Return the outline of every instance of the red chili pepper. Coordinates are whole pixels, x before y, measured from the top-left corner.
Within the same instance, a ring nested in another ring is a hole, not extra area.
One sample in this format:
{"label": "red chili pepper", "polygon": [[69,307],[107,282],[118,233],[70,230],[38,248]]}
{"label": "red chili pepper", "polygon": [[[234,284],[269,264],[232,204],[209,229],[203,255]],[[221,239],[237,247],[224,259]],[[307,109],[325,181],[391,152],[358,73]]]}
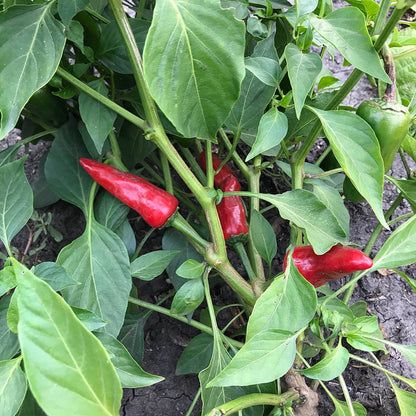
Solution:
{"label": "red chili pepper", "polygon": [[[340,246],[334,246],[326,253],[322,255],[316,255],[311,246],[299,246],[294,248],[293,255],[292,254],[294,264],[302,276],[307,280],[315,287],[322,286],[330,280],[339,279],[346,275],[354,272],[371,268],[373,264],[372,260],[360,250],[348,247]],[[286,269],[287,265],[288,252],[284,260],[283,268]]]}
{"label": "red chili pepper", "polygon": [[[234,177],[238,182],[237,176],[228,165],[225,164],[221,169],[214,177],[214,182],[216,186],[220,189],[224,191],[223,186],[224,182],[230,177]],[[212,153],[212,164],[214,171],[217,171],[223,161],[219,157]],[[200,155],[200,165],[206,172],[206,153],[202,152]],[[234,189],[237,191],[241,190],[241,186],[239,189]]]}
{"label": "red chili pepper", "polygon": [[109,165],[81,157],[80,162],[82,166],[96,182],[122,202],[140,214],[143,218],[150,226],[155,228],[163,226],[176,210],[178,205],[178,201],[174,196],[152,184],[139,176],[121,171]]}
{"label": "red chili pepper", "polygon": [[[237,237],[241,235],[246,235],[248,232],[244,206],[240,197],[238,196],[230,196],[222,198],[221,202],[217,205],[217,209],[225,240],[229,240],[233,236]],[[224,165],[214,177],[214,182],[216,186],[224,192],[241,191],[241,186],[236,175],[228,165]],[[223,161],[215,155],[212,155],[213,167],[216,171]],[[206,155],[203,151],[200,156],[200,164],[203,169],[206,170]]]}

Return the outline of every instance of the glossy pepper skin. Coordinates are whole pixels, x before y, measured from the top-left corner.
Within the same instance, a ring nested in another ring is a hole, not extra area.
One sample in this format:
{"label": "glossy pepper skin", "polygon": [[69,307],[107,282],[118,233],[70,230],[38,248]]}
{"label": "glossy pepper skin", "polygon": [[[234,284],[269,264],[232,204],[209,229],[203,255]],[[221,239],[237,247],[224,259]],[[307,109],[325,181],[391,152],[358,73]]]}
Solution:
{"label": "glossy pepper skin", "polygon": [[163,226],[167,221],[175,212],[178,205],[178,201],[174,196],[152,184],[139,176],[121,171],[111,166],[89,159],[81,158],[80,163],[90,176],[100,185],[118,199],[140,214],[147,224],[155,228]]}
{"label": "glossy pepper skin", "polygon": [[387,172],[391,167],[395,156],[403,140],[408,132],[411,118],[408,108],[398,103],[388,102],[381,99],[370,99],[361,103],[357,110],[356,114],[362,118],[371,126],[375,133],[379,142],[382,156],[384,163],[384,171]]}
{"label": "glossy pepper skin", "polygon": [[[339,279],[346,275],[354,272],[371,268],[373,264],[372,260],[360,250],[348,247],[340,246],[334,246],[326,253],[322,255],[316,255],[311,246],[298,246],[294,248],[292,257],[294,264],[302,276],[311,283],[315,288],[323,285],[331,280]],[[283,268],[286,270],[288,254],[286,254],[284,261]]]}
{"label": "glossy pepper skin", "polygon": [[[217,206],[217,210],[219,217],[225,240],[235,239],[242,235],[248,234],[248,228],[246,219],[244,206],[240,197],[238,196],[229,196],[227,197],[223,197],[221,201]],[[218,173],[214,177],[214,184],[224,192],[241,191],[241,186],[236,175],[228,165],[224,165]],[[213,168],[216,172],[222,162],[220,158],[213,154],[212,157]],[[204,151],[200,155],[200,164],[203,169],[206,170],[206,155]]]}

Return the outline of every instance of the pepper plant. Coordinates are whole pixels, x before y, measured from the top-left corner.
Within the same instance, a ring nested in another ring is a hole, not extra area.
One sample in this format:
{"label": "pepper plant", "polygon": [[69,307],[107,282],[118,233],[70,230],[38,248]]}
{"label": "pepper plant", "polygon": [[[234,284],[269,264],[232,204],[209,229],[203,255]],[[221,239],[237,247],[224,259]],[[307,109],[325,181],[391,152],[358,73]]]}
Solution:
{"label": "pepper plant", "polygon": [[[353,360],[381,370],[390,382],[403,415],[413,414],[416,405],[415,382],[385,369],[374,353],[391,347],[416,366],[415,345],[400,345],[384,338],[375,315],[369,315],[362,303],[349,304],[356,282],[368,273],[381,269],[394,269],[415,290],[416,282],[396,268],[416,262],[415,178],[406,162],[416,158],[416,144],[411,120],[414,110],[414,84],[396,91],[392,100],[402,110],[388,113],[381,129],[365,112],[341,105],[363,75],[380,86],[380,98],[397,82],[387,58],[390,50],[416,44],[411,32],[402,37],[396,27],[414,1],[361,1],[333,10],[332,1],[238,0],[0,0],[0,138],[19,127],[22,140],[0,152],[0,238],[5,259],[0,275],[0,415],[31,414],[94,416],[119,414],[123,388],[141,388],[164,380],[142,370],[136,343],[128,343],[122,335],[130,323],[141,319],[137,308],[162,313],[193,326],[201,331],[185,350],[179,364],[188,363],[202,350],[210,352],[203,361],[193,362],[192,371],[200,374],[201,415],[289,415],[301,408],[310,415],[317,414],[316,390],[334,400],[334,415],[365,415],[365,407],[352,401],[342,373]],[[11,242],[30,218],[34,209],[47,206],[60,199],[79,208],[87,222],[82,235],[63,248],[54,261],[33,264],[19,261]],[[357,248],[349,235],[349,215],[342,199],[349,196],[343,182],[371,207],[378,224],[366,246]],[[231,288],[248,324],[236,335],[219,326],[211,294],[215,275]],[[42,140],[52,142],[36,183],[31,188],[24,172],[25,156],[16,160],[17,151],[25,143]],[[148,282],[166,271],[172,284],[172,297],[157,305],[143,301],[134,289],[137,278]],[[267,215],[271,208],[290,224],[290,242],[284,264],[277,254],[276,237]],[[324,65],[324,55],[341,54],[352,72],[343,83]],[[405,180],[385,175],[398,151],[409,174]],[[382,203],[384,179],[396,185],[400,195],[385,212]],[[287,191],[277,194],[265,192],[263,177],[279,176]],[[315,163],[305,162],[316,141],[323,138],[328,147]],[[152,231],[163,235],[162,250],[151,251],[146,244]],[[389,220],[404,198],[413,210],[401,218]],[[377,254],[371,250],[383,229],[391,229],[389,237]],[[129,220],[140,217],[147,232],[141,241]],[[194,320],[194,311],[202,304],[208,309],[210,322]],[[345,396],[335,397],[325,382],[337,378]],[[332,291],[327,282],[348,275],[339,289]],[[383,104],[368,111],[374,113],[393,107]],[[336,163],[332,168],[323,169],[327,157]]]}

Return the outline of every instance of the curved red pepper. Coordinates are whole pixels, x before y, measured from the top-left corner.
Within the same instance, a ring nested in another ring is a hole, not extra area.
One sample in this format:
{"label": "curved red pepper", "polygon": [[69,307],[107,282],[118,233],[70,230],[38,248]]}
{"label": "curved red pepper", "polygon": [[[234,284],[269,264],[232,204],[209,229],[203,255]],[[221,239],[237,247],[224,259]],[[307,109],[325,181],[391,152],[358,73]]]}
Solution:
{"label": "curved red pepper", "polygon": [[[293,255],[292,254],[294,264],[303,277],[316,287],[322,286],[330,280],[339,279],[346,275],[354,272],[371,268],[373,264],[372,260],[360,250],[348,247],[340,246],[334,246],[326,253],[322,255],[316,255],[311,246],[299,246],[294,248]],[[287,265],[288,252],[284,260],[283,268],[286,269]]]}
{"label": "curved red pepper", "polygon": [[82,166],[98,184],[99,184],[118,199],[140,214],[143,218],[150,226],[155,228],[163,226],[176,210],[178,205],[178,201],[174,196],[152,184],[139,176],[121,171],[109,165],[81,157],[80,162]]}
{"label": "curved red pepper", "polygon": [[[240,197],[238,196],[228,196],[222,198],[221,202],[217,205],[217,210],[221,224],[225,240],[229,240],[233,236],[238,236],[248,234],[248,228],[246,219],[244,206]],[[241,191],[241,186],[236,175],[228,165],[224,165],[214,177],[214,184],[224,192]],[[213,169],[217,170],[222,162],[220,158],[213,154],[212,159]],[[204,151],[200,155],[200,164],[203,169],[206,170],[206,155]]]}

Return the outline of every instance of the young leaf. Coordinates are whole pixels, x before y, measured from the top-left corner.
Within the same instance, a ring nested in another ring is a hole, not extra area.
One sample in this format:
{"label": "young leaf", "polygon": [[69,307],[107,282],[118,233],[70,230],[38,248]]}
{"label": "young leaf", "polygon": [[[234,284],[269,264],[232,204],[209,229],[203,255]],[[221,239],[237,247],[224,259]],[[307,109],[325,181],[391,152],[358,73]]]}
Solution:
{"label": "young leaf", "polygon": [[182,315],[186,315],[193,311],[201,304],[204,299],[204,287],[201,279],[193,279],[187,281],[181,286],[175,295],[171,306],[171,312]]}
{"label": "young leaf", "polygon": [[33,210],[33,194],[30,186],[24,171],[24,164],[26,156],[16,161],[7,164],[0,167],[0,239],[9,250],[10,242],[15,235],[20,231],[31,217]]}
{"label": "young leaf", "polygon": [[303,370],[299,370],[299,372],[309,378],[314,379],[318,379],[324,381],[328,381],[333,379],[339,376],[344,371],[348,364],[349,360],[349,355],[348,350],[341,345],[339,345],[316,364],[309,368]]}
{"label": "young leaf", "polygon": [[144,254],[136,259],[131,263],[131,275],[138,278],[142,280],[148,281],[162,274],[163,272],[170,263],[175,256],[179,253],[179,250],[159,250]]}
{"label": "young leaf", "polygon": [[338,9],[321,19],[313,14],[309,14],[309,20],[315,29],[322,37],[336,48],[346,59],[351,64],[358,69],[375,77],[387,83],[391,82],[383,67],[377,53],[374,48],[366,27],[365,17],[361,11],[354,7],[346,7]]}
{"label": "young leaf", "polygon": [[62,21],[66,25],[68,25],[73,17],[79,12],[83,10],[88,4],[90,0],[58,0],[58,12]]}
{"label": "young leaf", "polygon": [[[275,278],[267,289],[260,297],[257,301],[248,322],[247,333],[247,339],[249,340],[262,330],[270,329],[277,330],[283,330],[291,332],[295,332],[308,324],[315,314],[317,305],[317,299],[316,292],[311,284],[305,280],[291,262],[288,268],[285,275],[281,274]],[[290,315],[290,319],[286,318]]]}
{"label": "young leaf", "polygon": [[254,245],[260,256],[270,265],[272,260],[275,256],[277,252],[277,245],[275,232],[270,224],[257,210],[253,210],[252,215],[250,221],[250,235]]}
{"label": "young leaf", "polygon": [[282,72],[278,60],[272,59],[267,57],[257,56],[250,56],[245,59],[245,67],[261,81],[265,84],[272,87],[276,87],[279,83]]}
{"label": "young leaf", "polygon": [[163,380],[163,377],[152,375],[144,371],[132,357],[124,346],[114,337],[108,334],[102,332],[98,332],[95,334],[106,349],[115,368],[120,379],[123,388],[139,388],[149,386]]}
{"label": "young leaf", "polygon": [[182,263],[176,271],[177,274],[182,277],[186,279],[197,279],[201,277],[204,271],[205,267],[204,263],[198,262],[194,259],[190,259]]}
{"label": "young leaf", "polygon": [[202,9],[198,0],[189,0],[185,2],[173,0],[156,3],[153,13],[153,19],[146,41],[143,54],[144,73],[152,95],[163,112],[185,137],[199,137],[204,139],[213,140],[219,127],[221,126],[239,95],[241,83],[245,75],[244,64],[245,26],[243,22],[236,20],[232,9],[221,9],[220,3],[215,0],[205,1]]}
{"label": "young leaf", "polygon": [[398,179],[388,176],[387,177],[392,183],[396,185],[399,190],[407,200],[411,206],[414,213],[415,211],[416,213],[416,181],[412,179]]}
{"label": "young leaf", "polygon": [[24,399],[27,388],[27,380],[20,366],[21,360],[21,356],[15,359],[7,361],[0,361],[0,414],[3,416],[14,416],[18,411]]}
{"label": "young leaf", "polygon": [[389,237],[375,257],[373,261],[373,266],[371,270],[386,269],[391,269],[416,262],[416,243],[415,239],[416,229],[416,216],[415,215],[397,228]]}
{"label": "young leaf", "polygon": [[6,266],[1,270],[0,271],[0,296],[2,296],[15,287],[17,283],[16,284],[16,279],[13,270],[14,269],[10,266]]}
{"label": "young leaf", "polygon": [[13,264],[18,282],[18,303],[19,315],[18,332],[26,373],[32,393],[39,404],[48,415],[70,416],[75,414],[89,416],[101,415],[114,416],[119,414],[122,392],[119,379],[102,344],[84,326],[75,316],[68,304],[44,282],[15,260]]}
{"label": "young leaf", "polygon": [[72,310],[76,316],[89,331],[94,331],[107,325],[107,322],[104,321],[98,316],[94,313],[86,309],[78,308],[74,306],[70,306]]}
{"label": "young leaf", "polygon": [[392,385],[400,409],[401,415],[414,415],[416,407],[416,394],[402,389],[397,386],[394,382]]}
{"label": "young leaf", "polygon": [[213,351],[213,338],[210,334],[202,333],[194,337],[185,348],[177,362],[175,375],[181,375],[194,373],[198,373],[204,369],[209,365]]}
{"label": "young leaf", "polygon": [[[351,416],[351,412],[349,408],[348,403],[341,401],[337,399],[331,395],[331,398],[335,406],[335,412],[330,416]],[[357,402],[352,403],[353,407],[355,416],[366,416],[367,412],[363,405]]]}
{"label": "young leaf", "polygon": [[246,157],[246,161],[250,160],[260,154],[278,146],[285,137],[288,129],[288,123],[286,115],[280,112],[275,108],[273,107],[264,114],[261,119],[259,125],[255,141],[250,152]]}
{"label": "young leaf", "polygon": [[127,252],[119,237],[93,220],[81,237],[62,249],[58,256],[57,263],[64,267],[69,276],[77,281],[78,285],[68,287],[62,290],[62,294],[69,304],[92,311],[105,321],[109,322],[105,329],[107,333],[117,336],[122,325],[127,306],[127,300],[130,293],[131,285],[130,264]]}
{"label": "young leaf", "polygon": [[10,7],[0,14],[0,61],[2,65],[0,69],[0,106],[1,110],[0,127],[0,139],[4,138],[7,133],[14,127],[24,106],[31,96],[35,92],[47,83],[53,76],[59,64],[62,55],[65,42],[63,31],[63,25],[55,19],[51,11],[54,3],[46,3],[39,5],[25,5]]}
{"label": "young leaf", "polygon": [[[80,115],[93,142],[98,153],[101,154],[105,140],[106,140],[109,133],[113,126],[117,115],[111,110],[96,100],[85,93],[81,92],[79,96],[79,107]],[[108,89],[105,85],[102,79],[91,81],[88,85],[95,90],[104,96],[108,96]]]}
{"label": "young leaf", "polygon": [[314,193],[303,189],[297,189],[276,195],[270,194],[259,194],[259,197],[271,203],[278,209],[281,216],[287,220],[291,221],[299,227],[304,229],[308,239],[317,254],[323,254],[329,250],[332,246],[338,243],[347,243],[347,236],[346,231],[341,227],[342,221],[336,217],[343,214],[341,213],[332,212]]}
{"label": "young leaf", "polygon": [[299,333],[293,333],[286,331],[270,329],[259,332],[249,339],[233,358],[229,364],[212,380],[208,383],[208,387],[219,386],[244,386],[265,383],[273,381],[281,377],[289,370],[293,363],[296,353],[296,339]]}
{"label": "young leaf", "polygon": [[290,42],[286,47],[284,52],[288,70],[288,74],[292,88],[297,119],[299,119],[306,98],[313,87],[322,69],[322,60],[320,56],[314,52],[306,53],[302,52],[297,46]]}
{"label": "young leaf", "polygon": [[[360,194],[367,200],[381,224],[388,229],[388,226],[384,218],[382,207],[383,186],[384,174],[384,166],[381,156],[379,144],[374,132],[366,122],[354,113],[352,113],[342,110],[337,110],[327,111],[311,108],[312,111],[317,114],[322,124],[323,129],[331,145],[332,150],[336,158]],[[344,126],[349,126],[347,131]]]}
{"label": "young leaf", "polygon": [[393,347],[397,350],[414,366],[416,366],[416,345],[408,345],[394,344]]}

